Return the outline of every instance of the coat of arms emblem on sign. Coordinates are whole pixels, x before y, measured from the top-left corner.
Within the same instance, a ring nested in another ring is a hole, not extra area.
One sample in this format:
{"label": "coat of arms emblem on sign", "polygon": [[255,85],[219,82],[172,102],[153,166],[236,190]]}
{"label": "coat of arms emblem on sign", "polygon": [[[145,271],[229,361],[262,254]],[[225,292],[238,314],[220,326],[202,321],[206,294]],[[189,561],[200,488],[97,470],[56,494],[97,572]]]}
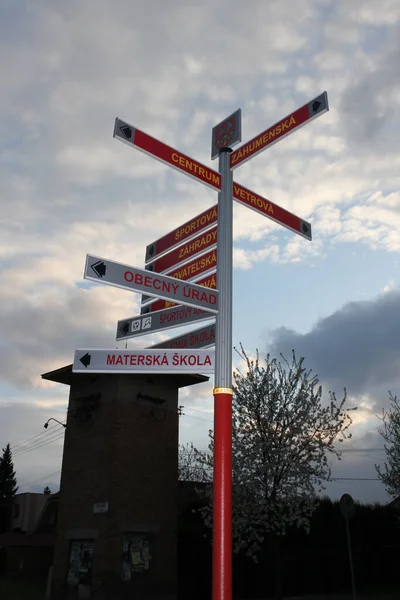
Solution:
{"label": "coat of arms emblem on sign", "polygon": [[219,125],[216,130],[215,144],[217,148],[222,148],[228,146],[234,136],[235,132],[235,116],[233,115]]}

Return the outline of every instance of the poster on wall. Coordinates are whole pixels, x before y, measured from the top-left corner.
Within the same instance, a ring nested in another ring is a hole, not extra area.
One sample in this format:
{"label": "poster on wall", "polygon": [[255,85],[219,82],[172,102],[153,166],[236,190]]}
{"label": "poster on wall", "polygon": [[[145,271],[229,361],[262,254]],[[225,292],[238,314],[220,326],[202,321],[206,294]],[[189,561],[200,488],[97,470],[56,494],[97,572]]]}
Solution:
{"label": "poster on wall", "polygon": [[83,584],[90,585],[92,561],[94,548],[94,544],[93,541],[74,540],[71,544],[71,549],[68,574],[67,578],[67,582],[72,588],[82,582]]}
{"label": "poster on wall", "polygon": [[123,558],[122,577],[124,581],[130,581],[134,573],[144,573],[150,570],[150,563],[151,559],[150,548],[150,542],[149,537],[145,534],[138,534],[128,533],[123,536]]}

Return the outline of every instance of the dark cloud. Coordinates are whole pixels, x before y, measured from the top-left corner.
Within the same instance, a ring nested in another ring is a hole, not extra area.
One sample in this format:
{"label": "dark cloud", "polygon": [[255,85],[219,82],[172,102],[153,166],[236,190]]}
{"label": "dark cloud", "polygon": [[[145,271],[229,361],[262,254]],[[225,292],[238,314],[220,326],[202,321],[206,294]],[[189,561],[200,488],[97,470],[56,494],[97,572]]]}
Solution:
{"label": "dark cloud", "polygon": [[319,375],[320,379],[332,389],[338,392],[345,386],[351,396],[368,395],[380,405],[387,403],[387,390],[391,389],[395,394],[400,388],[400,292],[393,291],[380,296],[373,301],[352,302],[345,305],[339,310],[329,316],[318,321],[311,331],[305,334],[301,334],[283,327],[274,331],[268,349],[271,354],[275,356],[282,352],[286,356],[290,356],[291,350],[295,350],[297,356],[305,356],[306,365]]}

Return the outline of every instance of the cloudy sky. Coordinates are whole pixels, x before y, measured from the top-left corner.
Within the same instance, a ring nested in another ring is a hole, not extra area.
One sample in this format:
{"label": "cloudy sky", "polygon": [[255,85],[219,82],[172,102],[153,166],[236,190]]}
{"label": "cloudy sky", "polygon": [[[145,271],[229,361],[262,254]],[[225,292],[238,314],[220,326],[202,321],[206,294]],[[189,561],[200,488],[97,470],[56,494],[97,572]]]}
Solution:
{"label": "cloudy sky", "polygon": [[[42,426],[50,416],[64,420],[69,388],[43,381],[40,374],[71,363],[75,348],[115,348],[116,321],[139,313],[140,296],[115,288],[88,283],[82,277],[87,252],[143,268],[145,246],[216,202],[216,192],[112,139],[115,116],[210,166],[211,127],[238,108],[242,109],[244,142],[326,90],[331,111],[235,170],[235,180],[313,223],[313,242],[309,242],[244,207],[234,206],[234,344],[242,343],[248,352],[295,353],[306,357],[306,365],[319,375],[325,389],[341,394],[346,386],[350,405],[358,405],[351,442],[339,463],[333,463],[333,477],[344,478],[328,485],[333,498],[346,492],[363,501],[388,501],[373,467],[383,459],[378,416],[388,404],[388,389],[400,394],[400,152],[400,5],[398,0],[207,0],[115,0],[36,0],[2,0],[0,11],[0,256],[2,271],[0,288],[0,445],[11,443],[21,491],[58,488],[63,429],[54,423],[46,432]],[[181,440],[205,448],[212,421],[212,383],[182,392]],[[129,347],[144,347],[160,336],[129,341]]]}

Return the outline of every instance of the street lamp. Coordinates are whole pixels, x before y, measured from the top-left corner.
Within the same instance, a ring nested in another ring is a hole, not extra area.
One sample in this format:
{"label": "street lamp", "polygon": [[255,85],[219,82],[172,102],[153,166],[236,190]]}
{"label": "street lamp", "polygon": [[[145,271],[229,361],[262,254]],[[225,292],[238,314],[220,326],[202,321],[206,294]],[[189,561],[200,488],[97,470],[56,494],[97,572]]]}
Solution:
{"label": "street lamp", "polygon": [[64,427],[65,428],[66,428],[66,424],[62,423],[56,419],[54,418],[49,418],[47,422],[44,424],[44,428],[48,428],[49,421],[53,420],[54,421],[58,423]]}

